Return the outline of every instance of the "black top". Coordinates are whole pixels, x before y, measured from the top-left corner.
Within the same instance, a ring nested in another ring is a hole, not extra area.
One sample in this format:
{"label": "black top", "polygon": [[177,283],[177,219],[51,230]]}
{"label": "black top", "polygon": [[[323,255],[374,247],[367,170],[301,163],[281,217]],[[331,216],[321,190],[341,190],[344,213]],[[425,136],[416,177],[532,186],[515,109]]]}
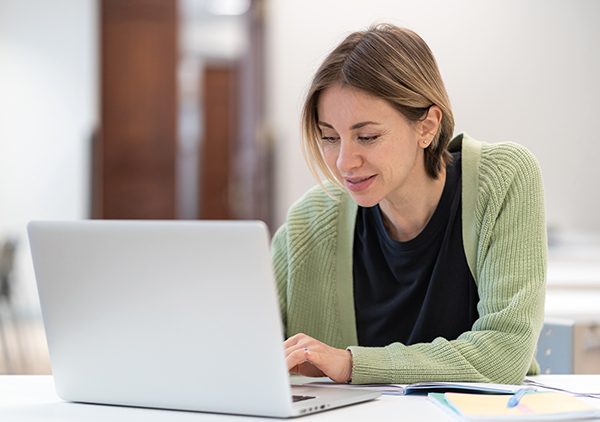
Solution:
{"label": "black top", "polygon": [[453,162],[448,166],[445,186],[439,203],[433,215],[421,233],[413,239],[405,242],[396,241],[389,236],[384,226],[379,205],[369,208],[358,207],[353,252],[354,298],[359,346],[385,346],[394,342],[400,342],[407,345],[423,342],[430,342],[437,337],[443,337],[449,340],[455,339],[462,333],[470,330],[478,315],[477,309],[478,297],[477,288],[467,263],[462,240],[461,201],[461,155],[453,152]]}

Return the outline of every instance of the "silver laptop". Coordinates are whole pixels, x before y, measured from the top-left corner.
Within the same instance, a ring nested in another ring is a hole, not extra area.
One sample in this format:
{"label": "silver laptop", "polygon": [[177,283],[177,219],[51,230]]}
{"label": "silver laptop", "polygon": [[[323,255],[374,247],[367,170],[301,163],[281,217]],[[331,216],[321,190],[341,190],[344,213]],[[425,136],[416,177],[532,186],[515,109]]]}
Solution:
{"label": "silver laptop", "polygon": [[367,390],[291,386],[284,355],[282,327],[270,258],[268,230],[263,223],[246,221],[131,221],[88,220],[65,222],[32,222],[27,226],[57,395],[67,401],[277,417],[294,417],[376,398],[381,393]]}

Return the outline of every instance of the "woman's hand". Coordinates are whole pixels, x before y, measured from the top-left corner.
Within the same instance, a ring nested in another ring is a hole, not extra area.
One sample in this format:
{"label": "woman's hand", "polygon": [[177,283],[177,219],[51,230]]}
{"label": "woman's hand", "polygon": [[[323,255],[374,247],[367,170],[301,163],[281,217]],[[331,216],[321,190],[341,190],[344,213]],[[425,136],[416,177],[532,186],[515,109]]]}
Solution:
{"label": "woman's hand", "polygon": [[286,359],[290,373],[294,373],[311,377],[320,377],[327,376],[336,382],[347,382],[351,380],[352,372],[352,356],[350,351],[333,348],[304,334],[296,334],[284,342]]}

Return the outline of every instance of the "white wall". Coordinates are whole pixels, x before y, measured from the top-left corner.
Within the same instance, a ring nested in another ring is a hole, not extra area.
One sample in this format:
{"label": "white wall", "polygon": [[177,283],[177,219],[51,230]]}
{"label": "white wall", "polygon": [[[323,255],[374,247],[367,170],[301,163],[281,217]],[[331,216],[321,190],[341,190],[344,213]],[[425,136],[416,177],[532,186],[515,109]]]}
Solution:
{"label": "white wall", "polygon": [[97,0],[0,0],[0,239],[15,235],[19,237],[18,272],[24,283],[33,283],[25,229],[27,222],[32,219],[77,219],[87,217],[89,212],[89,144],[92,131],[97,122],[98,107],[97,76],[98,71],[97,48]]}
{"label": "white wall", "polygon": [[362,29],[374,22],[386,21],[415,30],[427,41],[436,56],[452,102],[456,121],[456,133],[465,131],[477,139],[488,142],[515,141],[527,146],[537,157],[542,168],[546,191],[548,225],[559,230],[600,230],[600,190],[596,184],[600,177],[600,138],[597,134],[596,102],[600,95],[600,26],[596,23],[600,15],[600,2],[593,0],[427,0],[267,0],[268,114],[277,146],[277,219],[282,223],[288,206],[314,183],[303,161],[299,144],[299,112],[305,90],[314,71],[329,51],[351,31]]}
{"label": "white wall", "polygon": [[[564,230],[600,230],[600,218],[596,217],[600,201],[595,181],[600,178],[596,157],[600,155],[600,141],[596,136],[595,99],[600,97],[600,86],[595,77],[600,74],[600,26],[593,21],[600,15],[600,2],[593,0],[428,0],[266,0],[268,122],[277,141],[276,179],[277,219],[281,222],[289,205],[314,183],[303,162],[299,145],[299,108],[310,77],[323,58],[348,32],[366,27],[375,21],[389,21],[412,28],[423,36],[437,56],[455,111],[456,129],[488,142],[511,140],[527,145],[540,160],[546,185],[549,225]],[[97,119],[97,0],[0,0],[0,234],[23,232],[25,223],[32,218],[85,218],[88,213],[88,141]]]}

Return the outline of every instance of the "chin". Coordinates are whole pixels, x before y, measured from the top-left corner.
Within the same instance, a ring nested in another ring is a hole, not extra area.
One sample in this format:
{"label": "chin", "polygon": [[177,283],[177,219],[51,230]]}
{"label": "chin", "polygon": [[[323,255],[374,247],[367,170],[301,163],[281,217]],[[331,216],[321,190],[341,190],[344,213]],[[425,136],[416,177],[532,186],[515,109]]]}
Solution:
{"label": "chin", "polygon": [[349,192],[352,199],[356,202],[358,206],[365,208],[369,208],[379,204],[380,201],[372,198],[367,198],[363,196],[354,194],[351,192]]}

